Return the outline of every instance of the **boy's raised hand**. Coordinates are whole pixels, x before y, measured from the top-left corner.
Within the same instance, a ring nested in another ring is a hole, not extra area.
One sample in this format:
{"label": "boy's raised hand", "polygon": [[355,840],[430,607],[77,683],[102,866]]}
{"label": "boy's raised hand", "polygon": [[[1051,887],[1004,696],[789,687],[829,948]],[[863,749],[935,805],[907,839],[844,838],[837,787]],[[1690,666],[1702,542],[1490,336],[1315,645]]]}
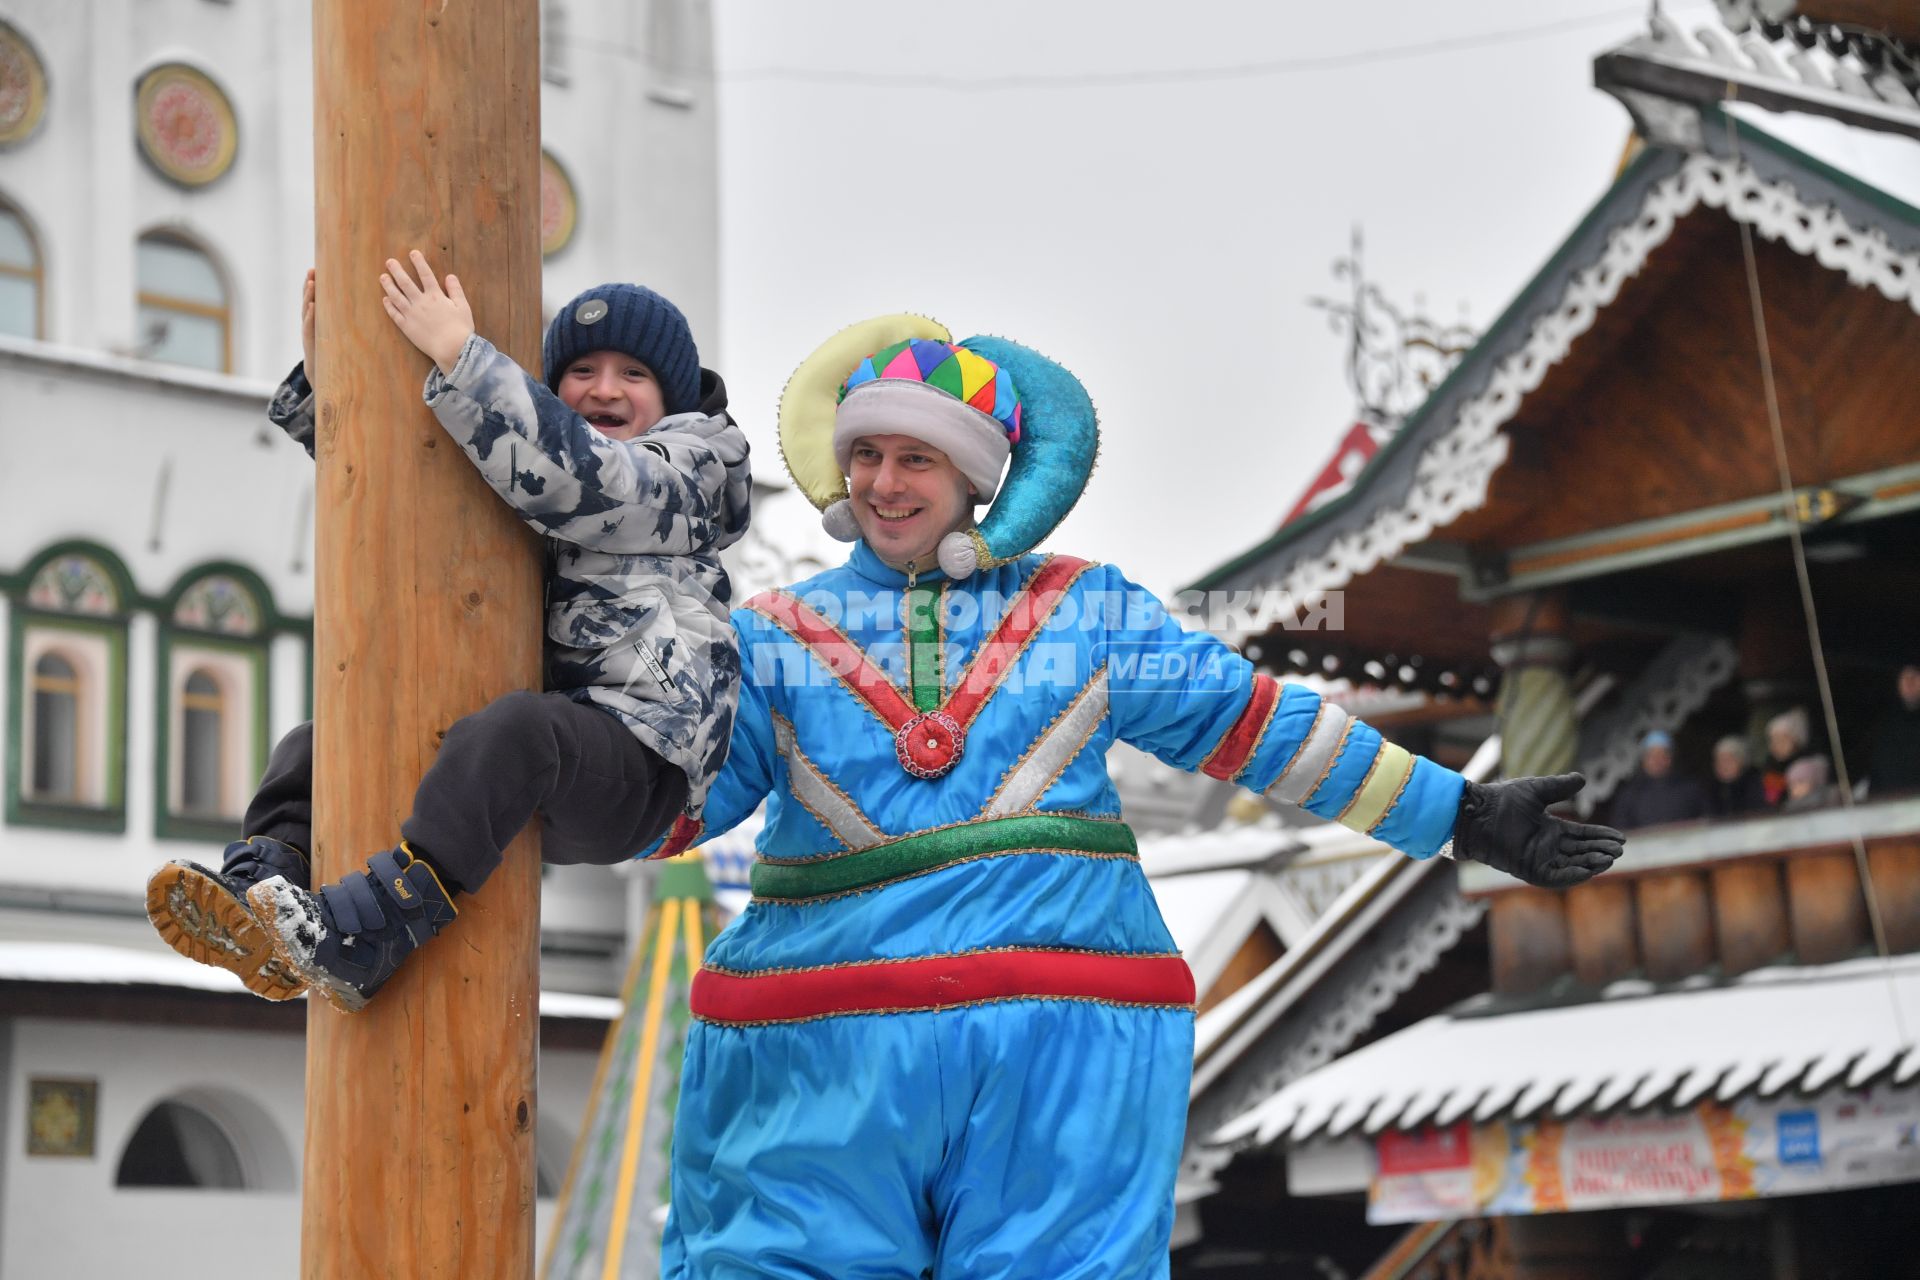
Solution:
{"label": "boy's raised hand", "polygon": [[301,325],[303,364],[305,374],[310,384],[314,381],[316,295],[315,270],[309,267],[304,280]]}
{"label": "boy's raised hand", "polygon": [[473,315],[458,279],[450,274],[446,277],[444,292],[420,250],[410,251],[410,258],[419,280],[396,260],[389,259],[380,280],[384,295],[382,302],[390,318],[413,345],[433,360],[443,373],[450,375],[468,338],[474,333]]}

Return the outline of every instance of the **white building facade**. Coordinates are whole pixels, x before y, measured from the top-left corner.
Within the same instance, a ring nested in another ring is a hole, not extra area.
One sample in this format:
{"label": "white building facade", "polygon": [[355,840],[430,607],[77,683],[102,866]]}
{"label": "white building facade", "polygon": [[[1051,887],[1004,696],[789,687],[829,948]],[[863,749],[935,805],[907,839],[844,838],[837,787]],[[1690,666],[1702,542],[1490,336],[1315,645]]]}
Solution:
{"label": "white building facade", "polygon": [[[169,857],[218,861],[277,737],[311,715],[313,464],[264,420],[265,398],[298,356],[299,282],[314,257],[311,10],[303,0],[0,0],[0,656],[0,1085],[0,1277],[291,1274],[297,1269],[303,1011],[266,1005],[166,950],[143,919],[144,880]],[[717,203],[710,15],[705,0],[545,0],[542,92],[544,296],[549,313],[579,290],[612,278],[646,282],[681,304],[699,337],[717,336]],[[543,910],[540,1192],[557,1191],[621,969],[630,904],[615,870],[572,867],[547,879]],[[218,1236],[223,1247],[170,1259],[153,1242]]]}

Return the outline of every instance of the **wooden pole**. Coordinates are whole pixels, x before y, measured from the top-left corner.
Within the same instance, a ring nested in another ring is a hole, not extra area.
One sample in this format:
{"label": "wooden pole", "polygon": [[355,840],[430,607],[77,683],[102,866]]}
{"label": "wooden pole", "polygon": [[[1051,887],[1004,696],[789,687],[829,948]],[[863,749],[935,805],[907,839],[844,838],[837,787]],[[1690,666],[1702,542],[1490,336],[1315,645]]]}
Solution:
{"label": "wooden pole", "polygon": [[[458,273],[474,306],[477,330],[532,371],[539,369],[538,16],[535,0],[314,0],[318,319],[315,691],[315,879],[329,882],[396,842],[416,786],[451,723],[514,688],[539,688],[542,623],[538,541],[519,525],[421,403],[428,363],[384,316],[377,277],[385,260],[418,246],[439,273]],[[410,961],[362,1014],[344,1016],[317,999],[309,1000],[302,1273],[309,1280],[528,1277],[533,1269],[539,868],[536,837],[523,834],[482,892],[460,900],[460,919]]]}

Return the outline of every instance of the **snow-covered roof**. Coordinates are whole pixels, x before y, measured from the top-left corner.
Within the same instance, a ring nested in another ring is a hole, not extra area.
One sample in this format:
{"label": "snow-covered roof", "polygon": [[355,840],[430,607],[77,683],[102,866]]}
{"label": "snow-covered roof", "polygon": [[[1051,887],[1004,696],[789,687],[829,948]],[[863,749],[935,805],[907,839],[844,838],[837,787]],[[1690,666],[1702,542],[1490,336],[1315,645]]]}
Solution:
{"label": "snow-covered roof", "polygon": [[1599,56],[1594,63],[1595,85],[1620,98],[1644,130],[1657,136],[1663,128],[1680,127],[1687,109],[1736,101],[1788,115],[1807,115],[1893,136],[1920,137],[1920,104],[1899,41],[1866,25],[1848,25],[1802,16],[1793,29],[1760,20],[1751,12],[1730,15],[1724,2],[1722,17],[1739,37],[1711,24],[1690,32],[1655,6],[1646,32]]}
{"label": "snow-covered roof", "polygon": [[[0,981],[78,984],[156,986],[229,993],[246,992],[238,978],[223,969],[197,964],[163,948],[139,949],[96,943],[41,941],[0,941]],[[616,998],[542,990],[538,1007],[542,1017],[594,1019],[611,1022],[619,1017],[622,1003]]]}
{"label": "snow-covered roof", "polygon": [[1217,929],[1234,904],[1248,893],[1255,878],[1253,871],[1228,869],[1181,876],[1163,877],[1150,883],[1163,920],[1177,945],[1183,952],[1191,952],[1203,944]]}
{"label": "snow-covered roof", "polygon": [[1435,861],[1417,862],[1397,856],[1375,858],[1316,920],[1304,936],[1292,940],[1285,955],[1196,1021],[1196,1069],[1193,1086],[1196,1093],[1210,1083],[1238,1051],[1244,1050],[1354,946],[1440,864]]}
{"label": "snow-covered roof", "polygon": [[1799,112],[1776,112],[1746,103],[1729,103],[1722,107],[1744,125],[1756,127],[1860,183],[1870,185],[1908,205],[1920,208],[1920,140],[1851,126],[1838,120]]}
{"label": "snow-covered roof", "polygon": [[1310,930],[1313,922],[1294,897],[1281,889],[1273,873],[1249,868],[1226,869],[1151,878],[1149,882],[1164,922],[1191,969],[1197,989],[1204,999],[1248,940],[1264,926],[1285,947]]}
{"label": "snow-covered roof", "polygon": [[1287,829],[1274,820],[1248,824],[1232,824],[1213,829],[1140,837],[1138,843],[1141,868],[1153,879],[1235,868],[1252,868],[1272,863],[1288,853],[1297,853],[1304,847],[1300,832]]}
{"label": "snow-covered roof", "polygon": [[1806,1094],[1837,1084],[1855,1088],[1883,1076],[1904,1084],[1920,1074],[1920,956],[1819,966],[1770,968],[1713,988],[1698,980],[1667,991],[1640,980],[1614,983],[1593,1003],[1504,1014],[1488,1008],[1492,997],[1478,997],[1447,1014],[1429,1018],[1301,1078],[1215,1131],[1210,1141],[1222,1144],[1292,1142],[1471,1119],[1641,1110],[1662,1104],[1684,1107],[1710,1097],[1724,1102],[1752,1092],[1767,1097],[1793,1087]]}

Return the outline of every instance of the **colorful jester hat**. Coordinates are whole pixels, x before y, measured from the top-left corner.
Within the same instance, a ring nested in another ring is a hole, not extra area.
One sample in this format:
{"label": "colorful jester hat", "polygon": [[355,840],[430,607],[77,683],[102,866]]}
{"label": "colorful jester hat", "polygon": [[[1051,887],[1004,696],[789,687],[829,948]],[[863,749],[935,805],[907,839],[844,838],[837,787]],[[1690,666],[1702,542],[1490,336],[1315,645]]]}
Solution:
{"label": "colorful jester hat", "polygon": [[[846,470],[854,441],[864,435],[901,434],[925,440],[948,456],[992,507],[977,527],[954,531],[941,540],[937,554],[942,571],[957,580],[1028,553],[1055,529],[1081,497],[1099,450],[1096,412],[1085,390],[1069,371],[1029,349],[1001,338],[973,337],[955,345],[946,328],[925,317],[897,314],[861,322],[833,336],[802,363],[787,384],[780,405],[779,432],[783,458],[797,485],[823,515],[827,532],[843,542],[860,537],[848,496]],[[999,471],[1010,456],[1003,483]]]}

